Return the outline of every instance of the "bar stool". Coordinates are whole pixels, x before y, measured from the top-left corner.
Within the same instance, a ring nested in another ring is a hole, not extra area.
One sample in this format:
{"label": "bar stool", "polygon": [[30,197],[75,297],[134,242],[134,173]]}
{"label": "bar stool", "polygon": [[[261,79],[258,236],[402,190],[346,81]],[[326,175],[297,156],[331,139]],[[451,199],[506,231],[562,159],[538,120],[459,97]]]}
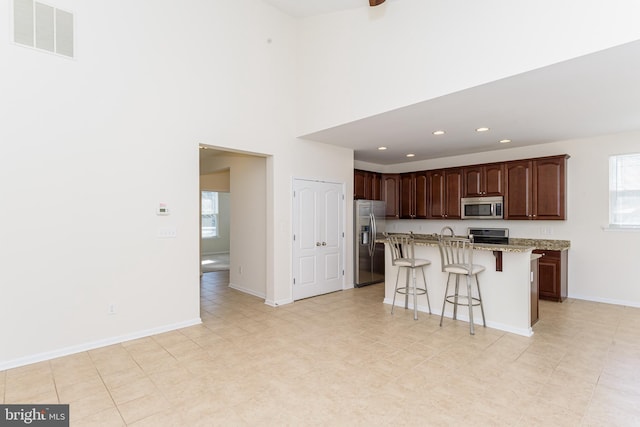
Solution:
{"label": "bar stool", "polygon": [[[396,296],[398,293],[405,295],[405,309],[408,309],[408,301],[409,295],[413,296],[414,319],[418,320],[417,311],[417,299],[418,295],[425,295],[427,300],[429,312],[431,315],[431,310],[424,267],[432,263],[428,260],[415,258],[415,239],[412,231],[409,235],[389,235],[385,233],[392,257],[392,264],[398,268],[391,313],[392,315],[395,305]],[[406,284],[402,287],[398,287],[400,271],[402,267],[406,269]],[[417,287],[416,278],[416,269],[421,270],[424,284],[424,288]]]}
{"label": "bar stool", "polygon": [[[442,264],[442,271],[448,273],[445,294],[440,322],[440,326],[442,326],[446,302],[452,304],[454,309],[453,314],[453,319],[457,320],[457,305],[468,306],[469,314],[470,334],[475,335],[473,316],[473,306],[480,306],[484,328],[486,324],[482,302],[479,283],[477,275],[486,269],[483,265],[473,264],[473,243],[472,239],[454,236],[453,230],[449,227],[444,227],[441,231],[438,242]],[[459,294],[459,282],[460,276],[466,276],[467,288],[466,294]],[[455,275],[455,292],[451,294],[449,292],[451,274]],[[477,297],[473,295],[472,284],[471,277],[475,278],[477,293]],[[447,231],[450,235],[446,235]]]}

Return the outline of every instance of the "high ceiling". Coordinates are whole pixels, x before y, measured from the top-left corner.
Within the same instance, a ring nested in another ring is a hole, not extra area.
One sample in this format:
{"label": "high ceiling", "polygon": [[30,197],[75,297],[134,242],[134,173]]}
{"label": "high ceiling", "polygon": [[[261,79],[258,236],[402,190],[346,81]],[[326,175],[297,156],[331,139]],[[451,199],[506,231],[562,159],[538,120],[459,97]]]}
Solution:
{"label": "high ceiling", "polygon": [[[352,148],[356,160],[385,165],[558,141],[577,138],[640,130],[640,40],[494,82],[303,136],[305,139]],[[369,7],[367,0],[263,0],[294,16],[308,16],[359,7]],[[479,133],[475,129],[488,126],[489,131]],[[445,135],[433,135],[436,130],[445,130]],[[512,142],[500,144],[505,138]],[[377,147],[388,147],[383,152]]]}
{"label": "high ceiling", "polygon": [[[537,144],[584,137],[640,130],[640,41],[638,41],[434,99],[303,136],[307,139],[355,149],[355,159],[378,164],[391,164]],[[475,132],[479,127],[489,127],[489,132]],[[445,135],[433,135],[436,130],[445,130]],[[499,144],[502,139],[510,139],[511,143]],[[388,147],[384,152],[377,149],[382,146]],[[416,157],[405,157],[411,153]]]}

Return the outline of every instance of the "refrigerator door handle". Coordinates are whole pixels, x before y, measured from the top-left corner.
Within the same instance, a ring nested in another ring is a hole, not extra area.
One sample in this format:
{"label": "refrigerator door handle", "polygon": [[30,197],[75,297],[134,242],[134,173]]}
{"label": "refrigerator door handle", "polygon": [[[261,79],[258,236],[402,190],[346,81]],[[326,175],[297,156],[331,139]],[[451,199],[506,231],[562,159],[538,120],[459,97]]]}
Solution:
{"label": "refrigerator door handle", "polygon": [[375,252],[375,246],[376,242],[375,241],[377,234],[377,228],[374,214],[370,213],[371,234],[369,238],[369,254],[372,258]]}

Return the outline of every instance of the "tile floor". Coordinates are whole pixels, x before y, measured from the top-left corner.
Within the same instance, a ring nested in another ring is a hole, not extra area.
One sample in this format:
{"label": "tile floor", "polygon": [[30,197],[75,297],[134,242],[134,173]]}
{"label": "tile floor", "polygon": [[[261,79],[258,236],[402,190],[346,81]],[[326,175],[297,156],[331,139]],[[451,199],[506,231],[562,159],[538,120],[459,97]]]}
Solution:
{"label": "tile floor", "polygon": [[330,294],[273,309],[261,300],[228,288],[228,272],[206,273],[202,280],[202,325],[0,372],[0,398],[5,403],[70,403],[71,426],[391,426],[451,426],[640,426],[640,309],[573,300],[560,304],[541,301],[541,318],[531,339],[480,327],[474,336],[469,336],[467,324],[447,319],[440,329],[437,316],[422,315],[414,322],[411,313],[399,308],[392,317],[384,304],[382,284]]}

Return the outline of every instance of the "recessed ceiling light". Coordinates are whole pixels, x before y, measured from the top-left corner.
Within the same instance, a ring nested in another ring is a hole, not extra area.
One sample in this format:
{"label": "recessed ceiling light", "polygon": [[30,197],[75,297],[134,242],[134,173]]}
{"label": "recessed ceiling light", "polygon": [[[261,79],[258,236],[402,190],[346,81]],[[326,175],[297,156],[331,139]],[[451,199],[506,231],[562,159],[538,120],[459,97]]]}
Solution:
{"label": "recessed ceiling light", "polygon": [[498,141],[502,144],[510,143],[512,141],[509,139],[505,139]]}
{"label": "recessed ceiling light", "polygon": [[487,127],[481,127],[476,129],[477,132],[485,132],[489,130],[489,128]]}
{"label": "recessed ceiling light", "polygon": [[409,154],[407,154],[406,157],[415,157],[415,154],[411,153]]}
{"label": "recessed ceiling light", "polygon": [[433,134],[436,135],[441,135],[445,134],[445,131],[441,130],[436,130],[438,131],[434,131]]}
{"label": "recessed ceiling light", "polygon": [[387,150],[387,147],[381,146],[382,147],[378,147],[378,150],[382,151]]}

